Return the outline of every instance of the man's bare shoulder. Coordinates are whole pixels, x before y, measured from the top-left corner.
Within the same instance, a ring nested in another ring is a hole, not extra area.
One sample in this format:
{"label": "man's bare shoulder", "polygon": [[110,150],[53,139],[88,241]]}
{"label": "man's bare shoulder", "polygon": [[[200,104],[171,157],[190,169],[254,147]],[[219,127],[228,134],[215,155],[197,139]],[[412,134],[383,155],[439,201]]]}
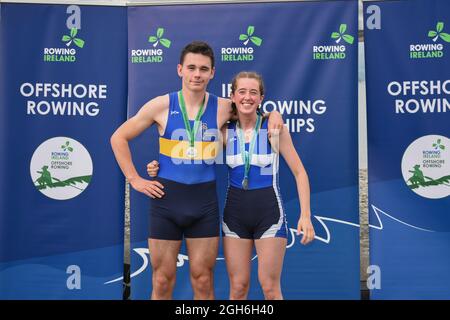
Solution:
{"label": "man's bare shoulder", "polygon": [[148,101],[143,105],[141,109],[146,109],[149,111],[151,110],[152,113],[157,112],[163,111],[167,109],[168,109],[170,101],[169,100],[169,96],[170,95],[166,94],[164,95],[158,96]]}

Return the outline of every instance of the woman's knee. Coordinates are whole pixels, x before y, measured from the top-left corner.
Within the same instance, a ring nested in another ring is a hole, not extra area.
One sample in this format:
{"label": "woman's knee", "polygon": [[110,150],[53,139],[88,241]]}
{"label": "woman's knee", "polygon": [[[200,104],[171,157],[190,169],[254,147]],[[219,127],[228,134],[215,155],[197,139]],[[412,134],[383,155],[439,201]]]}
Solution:
{"label": "woman's knee", "polygon": [[260,277],[260,284],[263,291],[264,295],[267,300],[279,299],[283,298],[281,296],[281,291],[280,280],[276,277],[266,276],[268,277]]}
{"label": "woman's knee", "polygon": [[230,298],[233,299],[242,299],[246,298],[248,293],[249,287],[249,282],[244,280],[236,280],[236,279],[230,281]]}

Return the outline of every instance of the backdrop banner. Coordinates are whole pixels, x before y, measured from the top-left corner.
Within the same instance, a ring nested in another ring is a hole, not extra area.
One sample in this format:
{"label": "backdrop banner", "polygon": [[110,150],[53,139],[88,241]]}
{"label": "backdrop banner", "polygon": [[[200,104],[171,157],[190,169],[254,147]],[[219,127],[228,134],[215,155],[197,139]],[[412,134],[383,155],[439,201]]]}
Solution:
{"label": "backdrop banner", "polygon": [[[193,5],[128,7],[129,116],[133,116],[145,102],[156,96],[179,90],[182,85],[176,69],[183,46],[194,40],[206,40],[214,49],[216,61],[216,73],[207,90],[221,97],[229,97],[231,78],[240,71],[253,70],[263,74],[267,91],[262,106],[264,113],[276,110],[282,114],[309,175],[312,193],[312,212],[317,238],[311,245],[303,246],[295,234],[300,211],[295,181],[285,162],[281,161],[280,182],[289,228],[288,242],[282,277],[282,288],[285,299],[359,299],[359,242],[357,124],[357,1],[329,1],[323,2]],[[149,299],[151,292],[151,269],[147,244],[149,208],[149,198],[132,190],[131,197],[131,290],[133,299]],[[155,126],[136,139],[132,144],[133,159],[140,174],[147,177],[146,163],[158,158],[158,133]],[[189,262],[184,244],[178,257],[177,276],[174,299],[189,299],[193,297],[189,276]],[[222,249],[220,248],[215,271],[215,293],[217,299],[228,299],[229,283]],[[225,164],[217,166],[217,190],[222,211],[228,183]],[[257,255],[252,262],[252,275],[249,299],[263,299],[257,276]]]}
{"label": "backdrop banner", "polygon": [[10,4],[1,5],[0,46],[0,263],[0,299],[122,299],[122,282],[108,282],[123,275],[124,180],[114,158],[109,141],[112,132],[126,119],[127,87],[126,41],[127,37],[126,8],[86,6]]}
{"label": "backdrop banner", "polygon": [[445,0],[414,0],[410,1],[378,1],[365,3],[365,41],[367,94],[368,146],[370,248],[370,272],[369,283],[372,299],[450,299],[450,256],[448,252],[450,241],[450,112],[449,96],[450,92],[450,2]]}

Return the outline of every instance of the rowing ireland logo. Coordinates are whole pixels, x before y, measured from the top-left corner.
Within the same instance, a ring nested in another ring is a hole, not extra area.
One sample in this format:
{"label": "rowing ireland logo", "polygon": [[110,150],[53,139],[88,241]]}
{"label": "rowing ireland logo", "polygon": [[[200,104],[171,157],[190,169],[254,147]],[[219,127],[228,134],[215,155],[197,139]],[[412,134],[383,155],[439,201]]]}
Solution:
{"label": "rowing ireland logo", "polygon": [[408,188],[420,196],[431,199],[438,199],[446,197],[450,195],[450,139],[444,136],[438,135],[427,135],[417,139],[410,144],[404,153],[401,166],[403,177]]}
{"label": "rowing ireland logo", "polygon": [[89,153],[83,145],[74,139],[66,137],[54,137],[43,142],[35,151],[32,157],[30,165],[30,173],[32,181],[36,189],[48,197],[57,200],[67,200],[75,197],[82,193],[88,186],[92,178],[93,168],[92,160]]}

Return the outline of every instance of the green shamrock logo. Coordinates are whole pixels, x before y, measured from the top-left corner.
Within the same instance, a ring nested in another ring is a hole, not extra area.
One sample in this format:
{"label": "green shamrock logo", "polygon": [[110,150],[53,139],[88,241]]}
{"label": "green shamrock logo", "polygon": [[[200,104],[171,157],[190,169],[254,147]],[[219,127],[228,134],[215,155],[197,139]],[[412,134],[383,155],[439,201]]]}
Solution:
{"label": "green shamrock logo", "polygon": [[256,36],[253,36],[254,32],[254,26],[249,26],[247,29],[247,34],[240,34],[239,39],[239,40],[244,41],[244,45],[247,45],[249,41],[252,41],[256,46],[260,46],[262,43],[262,39]]}
{"label": "green shamrock logo", "polygon": [[441,139],[438,139],[436,143],[433,143],[433,147],[437,150],[438,149],[445,150],[445,146],[441,144]]}
{"label": "green shamrock logo", "polygon": [[446,42],[450,42],[450,34],[442,32],[442,31],[444,27],[444,23],[442,22],[438,22],[436,26],[436,30],[431,30],[428,32],[428,36],[435,42],[439,37]]}
{"label": "green shamrock logo", "polygon": [[65,141],[67,142],[60,147],[64,150],[62,151],[66,151],[73,152],[73,148],[69,146],[69,141]]}
{"label": "green shamrock logo", "polygon": [[347,25],[345,24],[341,24],[339,30],[339,32],[334,32],[331,34],[331,38],[333,39],[337,39],[336,42],[337,43],[338,43],[342,40],[340,39],[344,39],[344,41],[350,44],[353,44],[354,40],[354,37],[345,33],[345,32],[347,29]]}
{"label": "green shamrock logo", "polygon": [[148,40],[150,43],[154,43],[152,47],[156,47],[160,42],[164,47],[169,48],[171,44],[171,41],[165,38],[162,38],[162,37],[164,33],[164,28],[159,28],[158,27],[156,36],[150,36]]}
{"label": "green shamrock logo", "polygon": [[77,31],[79,31],[75,28],[72,28],[70,32],[70,37],[69,35],[65,35],[62,37],[62,41],[64,42],[68,42],[66,44],[66,46],[70,46],[73,41],[74,43],[74,44],[80,48],[83,48],[85,41],[79,38],[74,37],[77,35]]}

